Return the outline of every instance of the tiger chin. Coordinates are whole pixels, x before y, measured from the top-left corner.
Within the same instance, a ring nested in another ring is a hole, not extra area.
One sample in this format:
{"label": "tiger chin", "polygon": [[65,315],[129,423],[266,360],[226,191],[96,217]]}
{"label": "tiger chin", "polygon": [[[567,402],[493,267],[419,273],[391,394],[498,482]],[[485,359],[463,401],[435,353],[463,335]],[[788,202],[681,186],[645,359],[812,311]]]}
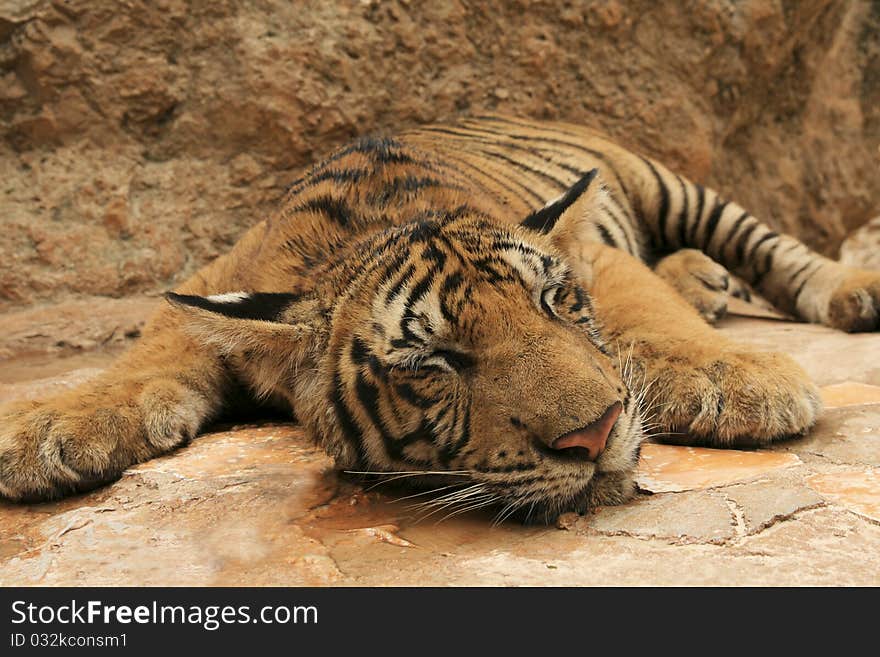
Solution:
{"label": "tiger chin", "polygon": [[333,153],[295,181],[276,212],[250,229],[233,248],[178,287],[147,325],[140,340],[105,372],[77,389],[0,409],[0,495],[15,501],[45,500],[95,487],[120,476],[127,467],[183,446],[219,415],[228,392],[242,382],[259,398],[279,398],[343,470],[410,482],[425,491],[435,491],[434,504],[448,515],[489,508],[497,520],[552,521],[556,514],[630,500],[640,444],[647,435],[688,445],[758,447],[803,434],[814,424],[822,407],[816,387],[792,358],[732,342],[708,324],[722,316],[733,287],[731,273],[779,307],[804,319],[851,332],[880,329],[880,273],[853,269],[823,257],[791,237],[777,233],[735,203],[579,126],[491,116],[414,130],[397,138],[363,138]]}

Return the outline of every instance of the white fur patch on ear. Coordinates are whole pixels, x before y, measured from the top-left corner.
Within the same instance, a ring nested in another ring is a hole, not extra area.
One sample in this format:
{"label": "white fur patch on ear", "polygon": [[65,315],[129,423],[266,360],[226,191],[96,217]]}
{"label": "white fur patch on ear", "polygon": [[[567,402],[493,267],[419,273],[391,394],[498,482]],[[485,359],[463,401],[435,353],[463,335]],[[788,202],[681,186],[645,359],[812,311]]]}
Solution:
{"label": "white fur patch on ear", "polygon": [[208,296],[207,299],[214,303],[234,303],[243,301],[250,296],[248,293],[241,291],[239,292],[232,292]]}

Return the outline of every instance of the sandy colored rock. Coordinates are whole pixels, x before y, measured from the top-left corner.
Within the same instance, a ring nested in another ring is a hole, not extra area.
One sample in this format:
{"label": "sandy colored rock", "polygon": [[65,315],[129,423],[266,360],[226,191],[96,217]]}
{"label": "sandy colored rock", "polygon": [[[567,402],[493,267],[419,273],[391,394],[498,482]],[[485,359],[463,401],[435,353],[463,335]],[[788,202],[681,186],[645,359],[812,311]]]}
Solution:
{"label": "sandy colored rock", "polygon": [[655,444],[645,444],[642,448],[637,474],[637,483],[641,489],[655,493],[675,492],[724,486],[748,479],[752,479],[776,470],[800,465],[801,461],[796,455],[759,451],[728,450]]}
{"label": "sandy colored rock", "polygon": [[820,392],[826,409],[880,403],[880,386],[866,384],[855,382],[845,382],[823,387]]}
{"label": "sandy colored rock", "polygon": [[780,445],[777,449],[795,452],[804,458],[813,457],[840,464],[868,465],[880,467],[880,408],[875,405],[828,409],[820,418],[808,435],[801,439]]}
{"label": "sandy colored rock", "polygon": [[807,484],[826,497],[854,512],[880,523],[880,474],[877,469],[868,468],[860,470],[842,471],[825,474],[818,474],[807,478]]}
{"label": "sandy colored rock", "polygon": [[725,489],[724,495],[735,504],[734,510],[737,522],[742,522],[742,530],[752,535],[781,520],[789,518],[799,511],[816,507],[823,503],[823,498],[807,487],[788,481],[772,481],[770,482],[759,482],[746,486],[735,486]]}
{"label": "sandy colored rock", "polygon": [[139,335],[147,319],[162,301],[154,298],[134,297],[125,299],[110,299],[98,298],[84,299],[47,306],[39,306],[12,312],[0,313],[0,366],[11,357],[23,354],[31,355],[41,353],[64,355],[125,346]]}
{"label": "sandy colored rock", "polygon": [[587,519],[586,526],[600,532],[613,535],[618,534],[682,542],[721,543],[736,536],[730,511],[723,498],[716,493],[700,491],[680,494],[664,494],[638,498],[626,505],[602,508]]}

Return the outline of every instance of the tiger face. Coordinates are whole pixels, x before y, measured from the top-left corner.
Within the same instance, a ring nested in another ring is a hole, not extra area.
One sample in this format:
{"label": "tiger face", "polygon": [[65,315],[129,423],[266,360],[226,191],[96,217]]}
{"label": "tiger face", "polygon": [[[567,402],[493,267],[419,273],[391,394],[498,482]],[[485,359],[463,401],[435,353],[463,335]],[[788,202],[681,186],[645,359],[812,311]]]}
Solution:
{"label": "tiger face", "polygon": [[343,469],[410,478],[415,484],[444,492],[452,512],[493,505],[501,517],[518,514],[525,520],[551,520],[563,510],[582,511],[595,504],[620,502],[633,494],[632,474],[643,435],[638,399],[625,380],[618,356],[605,344],[592,301],[583,286],[583,263],[572,264],[562,248],[585,210],[576,203],[583,191],[576,189],[518,227],[466,208],[435,213],[363,241],[321,270],[317,291],[303,298],[284,294],[239,294],[205,298],[170,295],[186,311],[191,332],[227,353],[237,370],[260,391],[282,396]]}

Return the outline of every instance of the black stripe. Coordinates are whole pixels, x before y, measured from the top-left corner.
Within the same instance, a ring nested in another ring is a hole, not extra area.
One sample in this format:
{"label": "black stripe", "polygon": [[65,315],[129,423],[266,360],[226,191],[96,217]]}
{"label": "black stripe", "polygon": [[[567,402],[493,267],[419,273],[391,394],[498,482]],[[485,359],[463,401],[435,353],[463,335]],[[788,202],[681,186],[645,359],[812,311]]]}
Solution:
{"label": "black stripe", "polygon": [[351,349],[351,356],[352,360],[355,364],[362,365],[366,363],[370,353],[365,343],[359,337],[355,336],[352,340]]}
{"label": "black stripe", "polygon": [[780,242],[773,245],[765,256],[762,269],[759,272],[756,264],[755,269],[756,273],[753,279],[753,285],[760,288],[763,280],[768,273],[772,270],[773,266],[774,255],[779,246]]}
{"label": "black stripe", "polygon": [[366,169],[345,168],[345,169],[330,168],[312,174],[302,181],[304,185],[308,185],[312,186],[325,181],[331,181],[336,184],[356,183],[368,176],[371,172]]}
{"label": "black stripe", "polygon": [[350,225],[357,217],[353,210],[345,200],[334,197],[328,194],[324,194],[306,201],[294,207],[293,212],[309,211],[324,215],[338,224],[344,227]]}
{"label": "black stripe", "polygon": [[[623,235],[625,242],[627,251],[633,255],[639,255],[634,245],[623,221],[621,221],[612,208],[604,204],[600,207],[604,210],[615,225]],[[606,196],[608,200],[614,207],[620,207],[610,194]]]}
{"label": "black stripe", "polygon": [[425,296],[430,288],[438,272],[433,268],[429,268],[425,275],[413,288],[405,304],[405,306],[408,310]]}
{"label": "black stripe", "polygon": [[692,246],[696,246],[696,236],[697,230],[702,219],[705,203],[705,188],[699,184],[694,184],[697,191],[697,205],[695,215],[690,225],[689,238],[687,241],[687,245]]}
{"label": "black stripe", "polygon": [[745,253],[745,249],[749,239],[754,231],[762,224],[757,221],[745,229],[745,230],[737,242],[735,253],[735,265],[739,265],[744,263]]}
{"label": "black stripe", "polygon": [[760,238],[752,247],[748,256],[748,261],[751,261],[755,256],[761,244],[771,239],[778,238],[779,236],[778,234],[772,231],[768,231],[765,235]]}
{"label": "black stripe", "polygon": [[376,162],[381,164],[400,163],[407,164],[414,163],[413,157],[408,153],[404,151],[404,145],[395,139],[386,137],[372,137],[368,136],[360,138],[341,151],[338,155],[343,156],[353,153],[359,153],[368,155]]}
{"label": "black stripe", "polygon": [[[728,261],[725,254],[725,250],[727,246],[734,243],[733,241],[736,236],[743,225],[752,216],[745,210],[738,218],[730,230],[728,230],[727,235],[718,253],[719,261],[723,262]],[[757,219],[752,218],[756,223]]]}
{"label": "black stripe", "polygon": [[[403,287],[412,277],[415,271],[415,264],[410,264],[406,270],[388,291],[386,295],[386,303],[390,302],[393,298],[397,296]],[[404,260],[404,256],[402,254],[400,260]],[[391,272],[387,272],[389,277]]]}
{"label": "black stripe", "polygon": [[728,202],[716,196],[715,205],[708,218],[702,242],[703,244],[702,250],[708,254],[712,238],[724,211],[728,204]]}
{"label": "black stripe", "polygon": [[676,178],[680,184],[683,200],[682,208],[679,214],[678,221],[678,242],[677,246],[682,249],[685,245],[686,229],[689,213],[689,197],[687,191],[687,186],[680,176],[676,175]]}
{"label": "black stripe", "polygon": [[725,241],[729,243],[736,235],[744,223],[750,216],[749,211],[744,211],[738,218],[735,222],[731,229],[729,230]]}
{"label": "black stripe", "polygon": [[[330,398],[331,405],[334,409],[335,413],[344,437],[354,446],[357,456],[358,462],[357,466],[364,467],[368,464],[366,452],[363,442],[363,435],[356,423],[344,401],[342,394],[343,385],[338,373],[334,373],[333,386]],[[336,367],[339,368],[339,362]]]}
{"label": "black stripe", "polygon": [[403,445],[391,436],[380,415],[379,408],[379,391],[377,387],[368,381],[361,374],[357,374],[355,381],[355,391],[360,404],[380,436],[386,453],[391,459],[403,460]]}
{"label": "black stripe", "polygon": [[606,245],[617,248],[617,244],[614,240],[611,234],[606,227],[599,223],[597,223],[596,226],[602,240]]}
{"label": "black stripe", "polygon": [[406,174],[381,183],[381,187],[367,196],[367,202],[374,206],[385,207],[393,200],[403,195],[411,194],[429,188],[440,188],[464,190],[462,186],[430,176],[417,176]]}
{"label": "black stripe", "polygon": [[[466,447],[470,441],[470,416],[471,408],[470,399],[464,401],[465,408],[461,423],[462,428],[461,433],[456,441],[448,443],[440,453],[441,461],[446,465]],[[452,428],[454,430],[454,424]]]}
{"label": "black stripe", "polygon": [[795,279],[809,267],[813,263],[809,259],[803,266],[799,268],[790,276],[788,280],[789,284],[793,283]]}
{"label": "black stripe", "polygon": [[799,297],[808,281],[812,279],[817,272],[822,268],[822,263],[820,262],[819,266],[814,270],[804,277],[804,278],[798,287],[795,293],[793,298],[793,302],[795,309]]}
{"label": "black stripe", "polygon": [[460,271],[456,271],[445,278],[438,294],[441,314],[445,320],[451,323],[455,323],[455,320],[461,310],[459,307],[453,308],[449,306],[449,298],[464,284],[464,280]]}
{"label": "black stripe", "polygon": [[425,397],[421,395],[408,383],[400,383],[395,386],[395,390],[400,397],[408,403],[413,406],[424,410],[428,409],[437,404],[439,400],[435,398]]}
{"label": "black stripe", "polygon": [[360,338],[356,336],[352,339],[351,348],[351,361],[361,368],[368,367],[374,377],[384,382],[387,381],[388,375],[387,368],[381,363],[376,355],[372,353],[364,341]]}
{"label": "black stripe", "polygon": [[654,165],[646,158],[639,156],[642,162],[648,167],[654,178],[658,186],[658,190],[660,198],[657,213],[657,229],[658,239],[657,244],[661,246],[666,244],[665,229],[668,219],[670,200],[669,190]]}
{"label": "black stripe", "polygon": [[523,220],[520,225],[526,228],[545,234],[551,231],[560,217],[587,189],[598,173],[598,169],[593,169],[586,173],[557,200],[532,213]]}
{"label": "black stripe", "polygon": [[569,307],[569,312],[580,312],[589,301],[584,291],[581,287],[576,285],[574,288],[575,301],[576,302]]}
{"label": "black stripe", "polygon": [[447,259],[447,254],[434,243],[428,243],[424,248],[422,252],[422,257],[423,259],[431,262],[432,269],[442,270],[443,267]]}

